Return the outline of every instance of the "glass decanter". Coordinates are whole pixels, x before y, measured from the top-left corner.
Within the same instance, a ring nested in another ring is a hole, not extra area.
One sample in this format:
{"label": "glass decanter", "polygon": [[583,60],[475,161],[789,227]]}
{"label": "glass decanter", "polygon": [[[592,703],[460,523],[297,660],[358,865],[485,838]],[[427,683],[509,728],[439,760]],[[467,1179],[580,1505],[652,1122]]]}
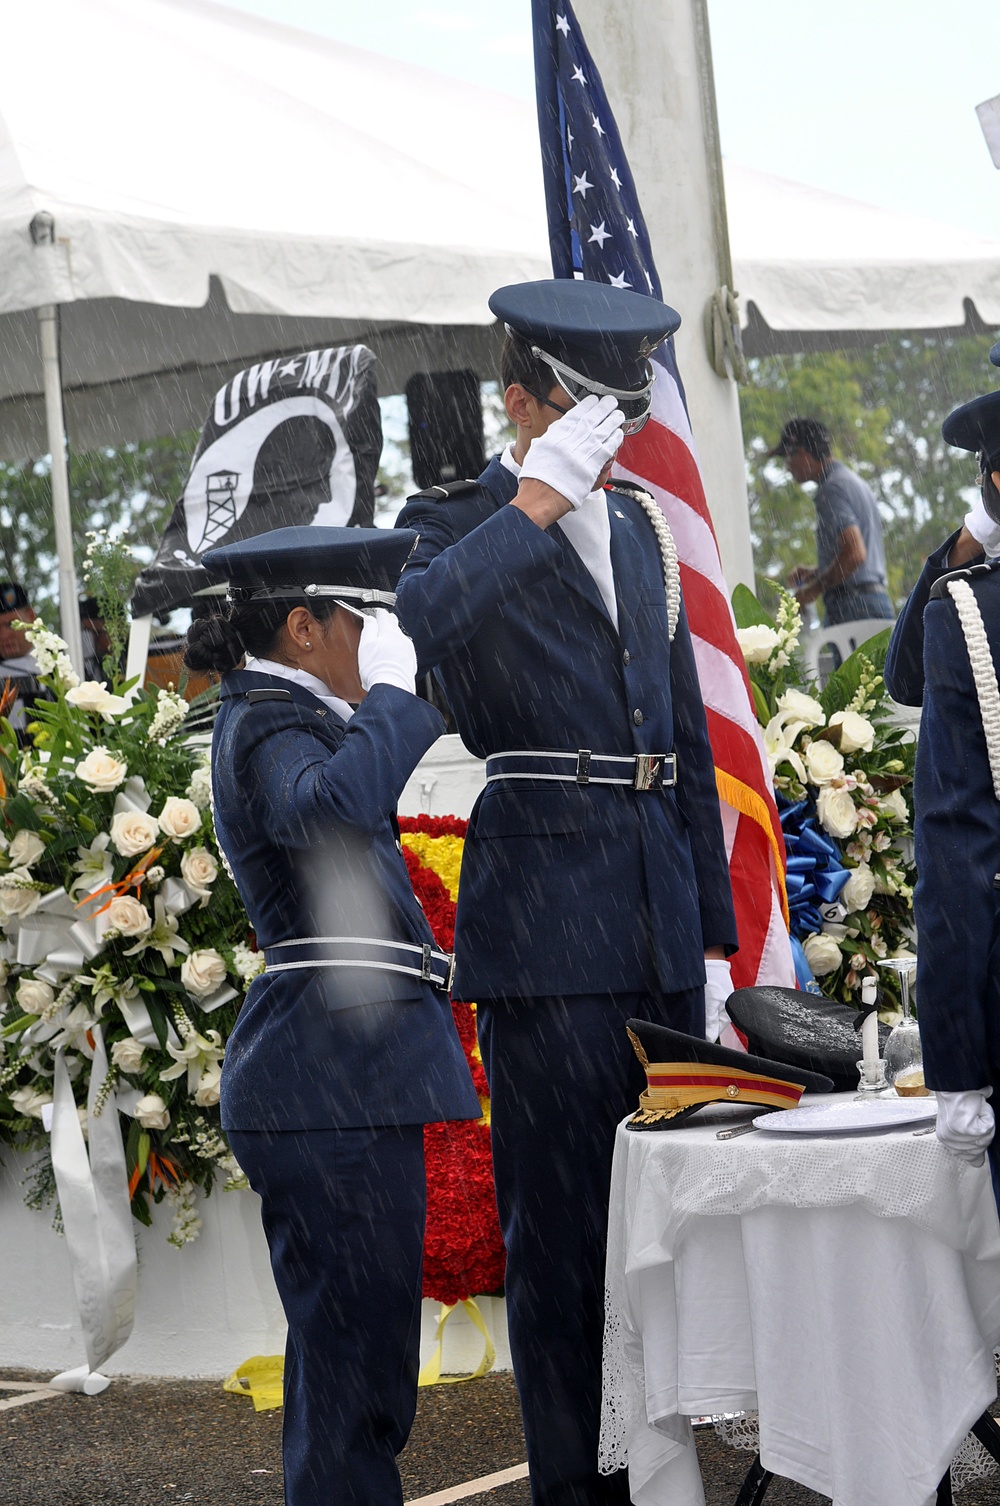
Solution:
{"label": "glass decanter", "polygon": [[917,963],[914,957],[882,959],[878,965],[896,971],[900,982],[902,1018],[889,1035],[884,1050],[886,1079],[899,1096],[929,1096],[929,1091],[925,1084],[921,1043],[918,1023],[911,1013],[909,981]]}

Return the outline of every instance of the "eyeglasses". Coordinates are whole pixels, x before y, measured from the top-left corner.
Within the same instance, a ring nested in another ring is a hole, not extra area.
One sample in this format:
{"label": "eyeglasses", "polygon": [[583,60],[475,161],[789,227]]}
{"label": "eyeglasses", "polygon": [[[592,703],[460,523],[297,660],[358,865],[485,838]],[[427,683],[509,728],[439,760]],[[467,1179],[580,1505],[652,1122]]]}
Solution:
{"label": "eyeglasses", "polygon": [[[522,383],[524,390],[538,403],[553,409],[561,415],[565,415],[572,410],[568,407],[563,406],[536,392]],[[626,437],[639,432],[645,425],[650,415],[648,408],[645,413],[633,419],[626,419],[622,427]],[[581,401],[584,396],[593,395],[584,390],[577,401]]]}

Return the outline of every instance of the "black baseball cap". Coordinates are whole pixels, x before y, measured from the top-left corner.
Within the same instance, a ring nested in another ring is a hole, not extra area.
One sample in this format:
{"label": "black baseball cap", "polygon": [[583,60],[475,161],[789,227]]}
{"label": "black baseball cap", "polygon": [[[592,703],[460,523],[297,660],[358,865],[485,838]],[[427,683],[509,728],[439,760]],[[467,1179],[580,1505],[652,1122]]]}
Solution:
{"label": "black baseball cap", "polygon": [[831,452],[831,439],[829,431],[823,423],[817,419],[808,417],[795,417],[786,422],[783,428],[777,445],[768,452],[769,457],[786,456],[798,449],[803,449],[819,461],[828,458]]}

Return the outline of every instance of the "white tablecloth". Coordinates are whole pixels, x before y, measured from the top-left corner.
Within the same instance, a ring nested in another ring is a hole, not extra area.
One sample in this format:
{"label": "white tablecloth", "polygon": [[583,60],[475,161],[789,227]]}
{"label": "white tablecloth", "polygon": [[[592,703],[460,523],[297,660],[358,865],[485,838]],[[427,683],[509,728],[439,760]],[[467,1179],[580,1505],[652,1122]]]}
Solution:
{"label": "white tablecloth", "polygon": [[933,1136],[905,1130],[823,1138],[754,1132],[725,1143],[715,1137],[719,1127],[752,1117],[746,1106],[724,1106],[700,1113],[691,1128],[641,1133],[618,1129],[611,1196],[601,1464],[606,1470],[627,1465],[636,1506],[701,1506],[704,1500],[689,1417],[759,1409],[763,1466],[832,1498],[836,1506],[921,1506],[931,1498],[965,1433],[997,1396],[993,1351],[1000,1342],[1000,1230],[987,1167],[974,1168],[946,1154]]}

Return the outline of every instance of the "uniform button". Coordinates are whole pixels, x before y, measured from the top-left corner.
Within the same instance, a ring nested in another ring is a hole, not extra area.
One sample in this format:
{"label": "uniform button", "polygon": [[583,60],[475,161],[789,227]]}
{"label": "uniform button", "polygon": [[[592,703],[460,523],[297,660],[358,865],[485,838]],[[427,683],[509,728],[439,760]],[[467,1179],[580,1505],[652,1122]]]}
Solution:
{"label": "uniform button", "polygon": [[627,649],[623,651],[622,660],[623,664],[627,666],[630,662],[631,657],[630,653]]}
{"label": "uniform button", "polygon": [[639,726],[643,724],[644,718],[642,711],[640,709],[636,709],[633,713],[633,721],[636,726]]}

